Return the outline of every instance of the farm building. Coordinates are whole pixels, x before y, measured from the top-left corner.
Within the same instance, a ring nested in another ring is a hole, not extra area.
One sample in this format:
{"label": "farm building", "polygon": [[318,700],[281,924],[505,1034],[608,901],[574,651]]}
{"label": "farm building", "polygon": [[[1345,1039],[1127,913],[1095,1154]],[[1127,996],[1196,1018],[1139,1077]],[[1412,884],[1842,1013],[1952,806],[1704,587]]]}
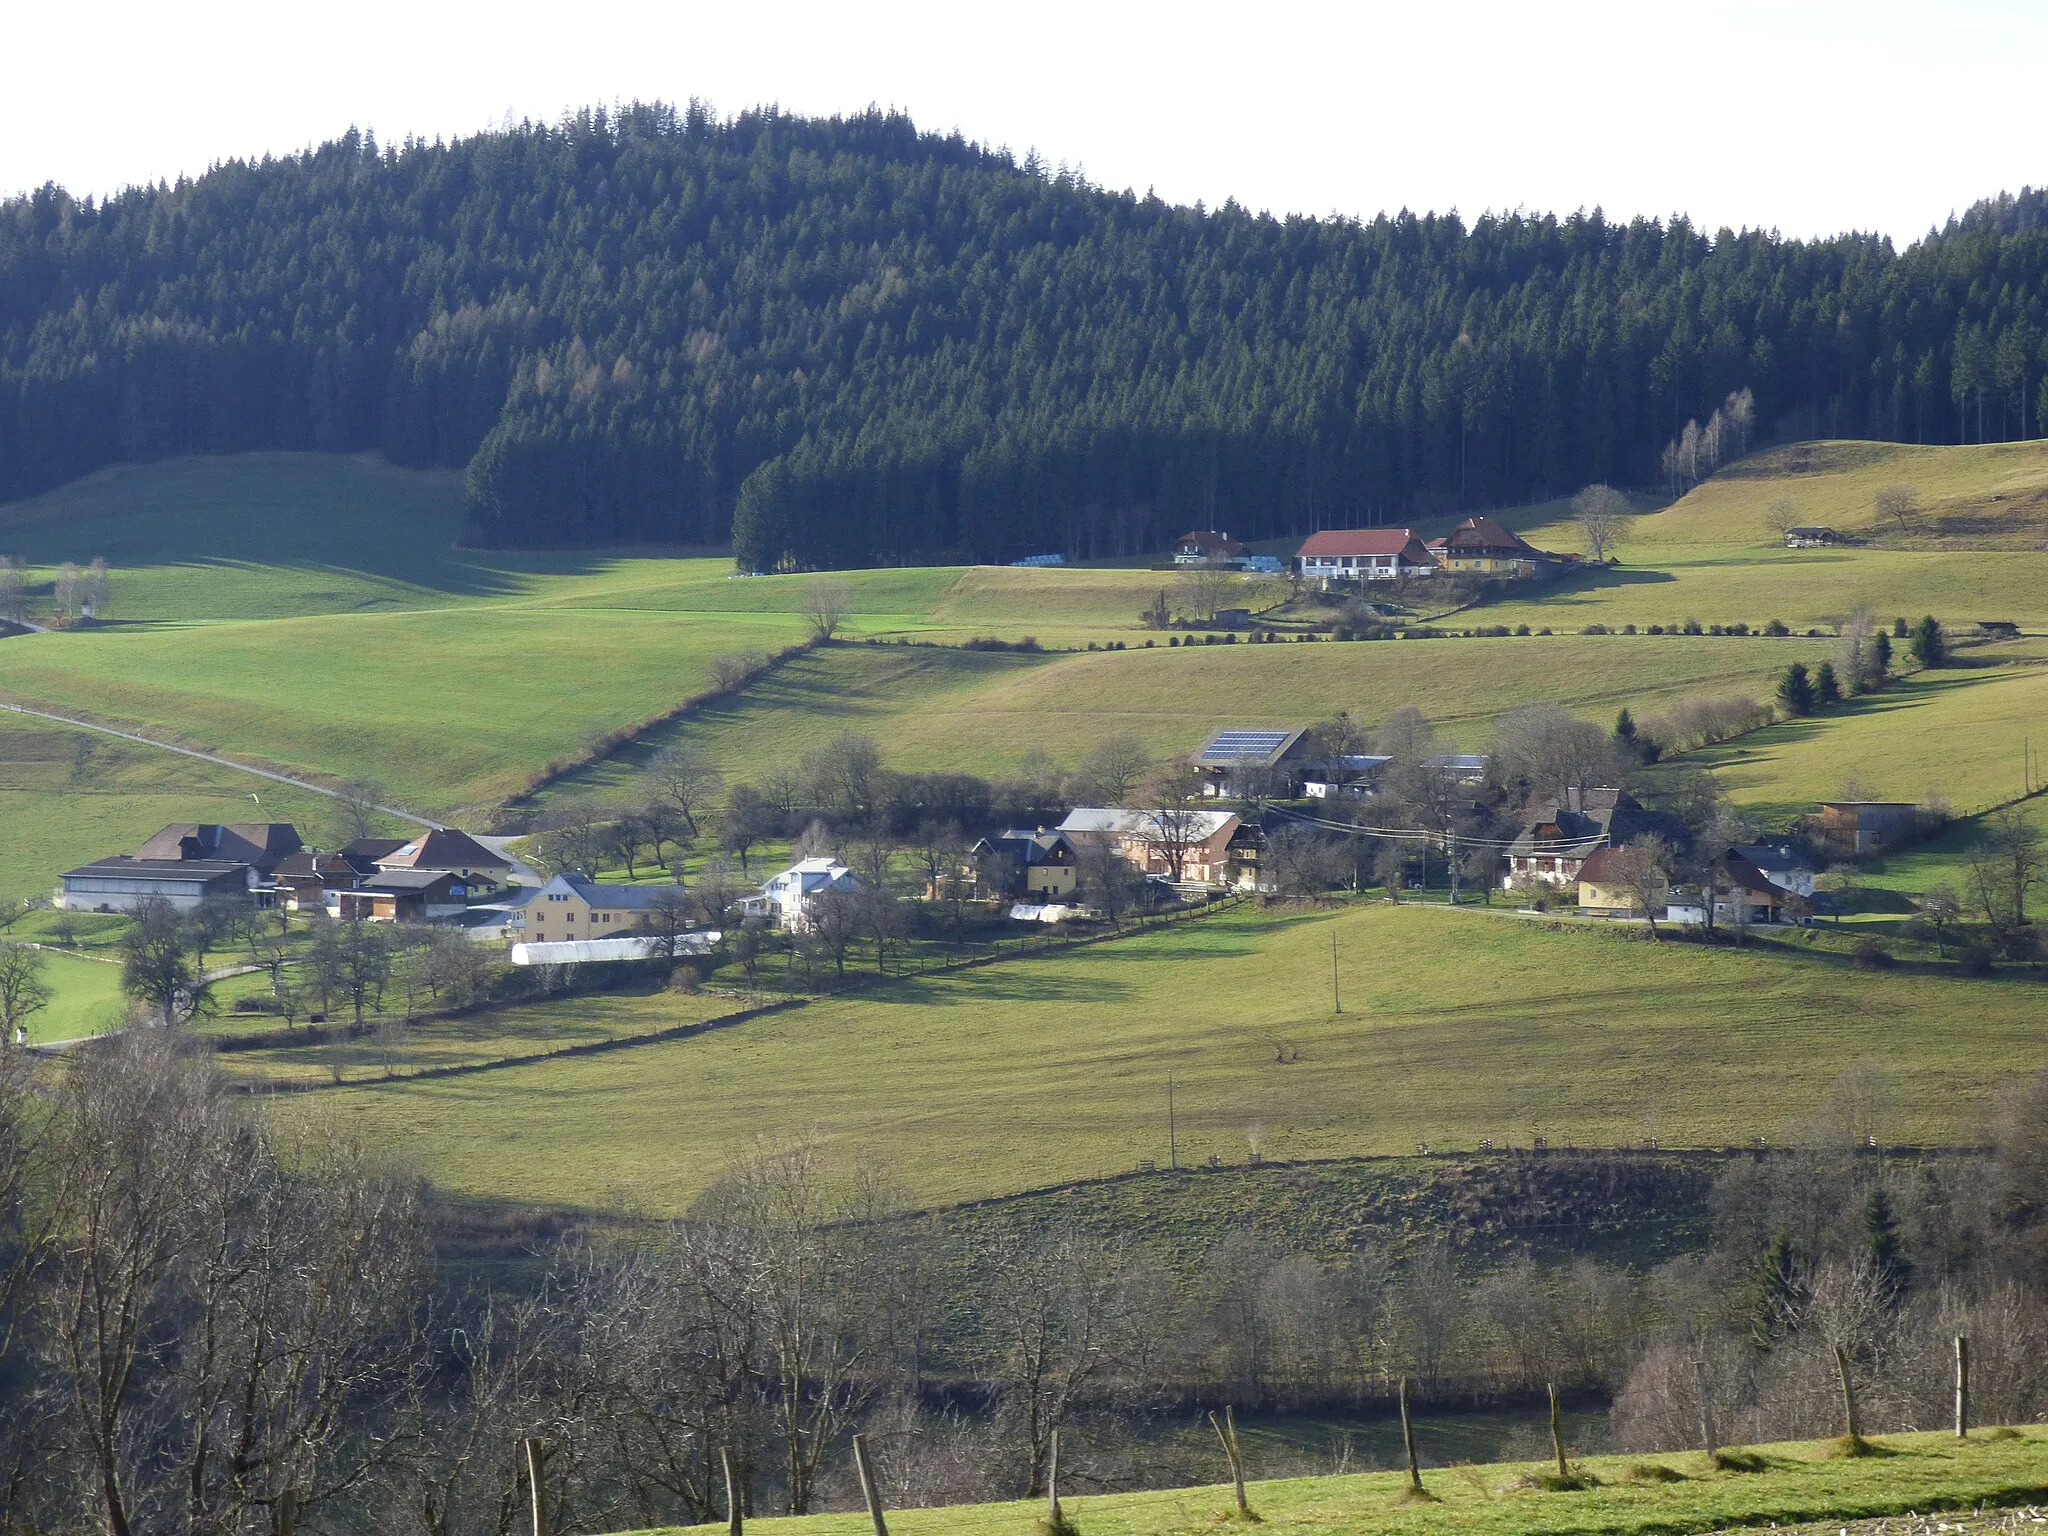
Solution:
{"label": "farm building", "polygon": [[1312,746],[1304,727],[1228,728],[1215,732],[1188,760],[1202,774],[1205,793],[1212,797],[1255,795],[1290,796],[1307,766]]}
{"label": "farm building", "polygon": [[1439,568],[1438,561],[1410,529],[1380,529],[1329,530],[1312,534],[1302,545],[1298,555],[1302,576],[1324,588],[1372,580],[1435,576]]}
{"label": "farm building", "polygon": [[337,919],[379,922],[420,922],[462,915],[467,909],[469,887],[453,872],[396,870],[362,878],[355,886],[327,890],[327,908]]}
{"label": "farm building", "polygon": [[266,876],[303,846],[294,825],[277,823],[205,824],[184,823],[166,826],[137,849],[136,859],[148,861],[204,861],[248,864]]}
{"label": "farm building", "polygon": [[606,885],[572,874],[557,874],[521,904],[523,931],[528,944],[616,937],[639,923],[641,914],[681,893],[676,885]]}
{"label": "farm building", "polygon": [[1845,542],[1843,536],[1834,529],[1822,526],[1796,527],[1785,529],[1784,546],[1790,549],[1818,548],[1838,545]]}
{"label": "farm building", "polygon": [[1075,808],[1057,829],[1075,843],[1111,847],[1128,865],[1146,874],[1168,876],[1186,884],[1222,886],[1232,882],[1231,840],[1243,824],[1234,813],[1202,810],[1127,810],[1115,808]]}
{"label": "farm building", "polygon": [[60,910],[79,912],[131,912],[151,897],[161,898],[179,909],[189,909],[212,897],[254,901],[259,879],[254,865],[236,860],[185,858],[131,858],[121,854],[64,872],[61,889],[53,896],[53,905]]}
{"label": "farm building", "polygon": [[1222,531],[1189,531],[1175,541],[1173,559],[1177,565],[1215,565],[1235,562],[1247,554],[1246,547]]}
{"label": "farm building", "polygon": [[1743,860],[1780,889],[1808,899],[1814,895],[1817,870],[1799,851],[1788,845],[1737,845],[1729,850],[1730,861]]}
{"label": "farm building", "polygon": [[1565,887],[1578,884],[1584,866],[1599,849],[1624,846],[1655,834],[1676,845],[1688,841],[1684,824],[1668,812],[1648,811],[1624,791],[1616,788],[1569,789],[1562,800],[1533,808],[1509,850],[1503,884],[1510,887],[1532,886]]}
{"label": "farm building", "polygon": [[1557,568],[1563,558],[1537,549],[1492,518],[1477,515],[1462,522],[1450,534],[1425,546],[1451,573],[1507,576],[1519,580]]}
{"label": "farm building", "polygon": [[302,849],[281,863],[273,874],[281,902],[288,910],[299,911],[321,910],[328,907],[328,892],[355,888],[364,876],[338,853],[324,853]]}
{"label": "farm building", "polygon": [[1638,903],[1638,893],[1630,890],[1617,867],[1618,850],[1612,847],[1600,847],[1584,860],[1578,871],[1578,905],[1583,913],[1590,916],[1639,919],[1668,905],[1670,897],[1668,883],[1659,877],[1648,894],[1651,905],[1647,910]]}
{"label": "farm building", "polygon": [[1860,858],[1911,843],[1919,831],[1918,808],[1912,802],[1840,801],[1822,803],[1819,820],[1822,840],[1847,855]]}
{"label": "farm building", "polygon": [[1060,900],[1073,893],[1078,880],[1078,849],[1063,832],[1039,828],[1035,830],[1015,829],[978,840],[968,851],[968,865],[978,887],[991,894],[1023,897],[1038,903]]}
{"label": "farm building", "polygon": [[379,871],[447,872],[457,875],[472,892],[495,888],[512,868],[512,861],[490,850],[468,834],[453,828],[436,828],[373,858]]}

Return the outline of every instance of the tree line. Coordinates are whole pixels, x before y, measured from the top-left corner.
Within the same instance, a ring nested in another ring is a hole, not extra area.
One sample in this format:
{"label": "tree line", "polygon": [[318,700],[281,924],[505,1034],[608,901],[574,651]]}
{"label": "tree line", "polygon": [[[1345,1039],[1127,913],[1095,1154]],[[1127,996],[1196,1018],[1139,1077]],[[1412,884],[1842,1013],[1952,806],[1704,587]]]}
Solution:
{"label": "tree line", "polygon": [[[923,1214],[885,1169],[848,1163],[814,1142],[742,1148],[686,1217],[613,1240],[557,1239],[492,1283],[437,1269],[427,1189],[318,1121],[263,1116],[180,1031],[138,1027],[46,1064],[0,1055],[0,1530],[356,1530],[500,1536],[523,1526],[536,1468],[554,1531],[600,1531],[748,1515],[857,1507],[846,1437],[864,1431],[892,1505],[1042,1494],[1057,1433],[1070,1492],[1216,1480],[1214,1449],[1179,1432],[1210,1406],[1380,1414],[1408,1379],[1427,1401],[1496,1405],[1555,1387],[1613,1403],[1611,1435],[1627,1447],[1675,1449],[1720,1442],[1815,1436],[1836,1427],[1836,1370],[1852,1375],[1871,1432],[1936,1427],[1949,1414],[1943,1354],[1957,1332],[1972,1338],[1978,1422],[2024,1422],[2048,1407],[2048,1308],[2041,1291],[2047,1085],[2026,1085],[1992,1128],[1988,1154],[1881,1154],[1900,1107],[1880,1073],[1847,1072],[1782,1149],[1733,1154],[1710,1167],[1709,1236],[1663,1263],[1622,1266],[1513,1238],[1519,1220],[1537,1226],[1545,1168],[1557,1157],[1610,1184],[1663,1187],[1655,1153],[1516,1154],[1529,1171],[1503,1246],[1462,1227],[1275,1234],[1200,1222],[1148,1241],[1121,1224],[976,1211]],[[1256,1475],[1312,1470],[1269,1450]]]}
{"label": "tree line", "polygon": [[880,111],[816,120],[761,109],[725,119],[694,103],[595,110],[451,142],[384,144],[355,131],[315,149],[81,202],[53,184],[0,204],[0,497],[36,492],[114,460],[261,447],[384,451],[399,464],[465,466],[473,537],[524,545],[732,542],[746,568],[1154,550],[1190,524],[1256,538],[1696,474],[1759,435],[1975,442],[2039,432],[2048,242],[2032,192],[1980,206],[1904,250],[1862,234],[1807,241],[1602,214],[1281,218],[1116,192]]}

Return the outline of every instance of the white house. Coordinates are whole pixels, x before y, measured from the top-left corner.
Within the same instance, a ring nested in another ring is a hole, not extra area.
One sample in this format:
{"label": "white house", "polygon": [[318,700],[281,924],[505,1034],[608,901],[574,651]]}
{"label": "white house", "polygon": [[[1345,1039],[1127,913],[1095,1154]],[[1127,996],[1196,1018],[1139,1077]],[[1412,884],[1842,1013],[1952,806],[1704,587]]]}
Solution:
{"label": "white house", "polygon": [[1298,551],[1303,577],[1326,587],[1337,584],[1411,577],[1435,576],[1439,562],[1410,529],[1377,529],[1330,530],[1312,534]]}
{"label": "white house", "polygon": [[1763,874],[1770,883],[1799,896],[1811,898],[1815,891],[1816,868],[1797,851],[1788,845],[1737,845],[1731,851]]}
{"label": "white house", "polygon": [[759,896],[744,898],[739,905],[743,915],[769,917],[784,928],[799,931],[809,926],[808,906],[816,897],[827,893],[850,894],[866,889],[864,884],[846,865],[830,857],[817,856],[804,859],[766,881]]}

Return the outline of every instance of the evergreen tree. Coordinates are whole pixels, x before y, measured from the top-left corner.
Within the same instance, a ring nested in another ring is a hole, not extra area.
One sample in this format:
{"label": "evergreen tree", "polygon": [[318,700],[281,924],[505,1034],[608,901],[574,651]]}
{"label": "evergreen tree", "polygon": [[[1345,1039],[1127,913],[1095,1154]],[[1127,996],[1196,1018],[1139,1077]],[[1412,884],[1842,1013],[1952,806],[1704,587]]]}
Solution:
{"label": "evergreen tree", "polygon": [[1778,685],[1777,697],[1781,705],[1789,715],[1796,717],[1806,716],[1812,712],[1815,702],[1814,687],[1805,664],[1796,662],[1788,666]]}
{"label": "evergreen tree", "polygon": [[1751,1337],[1758,1349],[1767,1351],[1782,1339],[1790,1326],[1802,1297],[1795,1251],[1786,1230],[1778,1229],[1774,1233],[1759,1270],[1751,1319]]}
{"label": "evergreen tree", "polygon": [[1625,748],[1633,748],[1637,738],[1637,727],[1628,708],[1624,705],[1618,713],[1613,730],[1614,740]]}
{"label": "evergreen tree", "polygon": [[1911,639],[1911,652],[1916,662],[1923,667],[1940,667],[1946,659],[1947,653],[1946,637],[1941,625],[1931,614],[1924,617],[1914,629]]}
{"label": "evergreen tree", "polygon": [[1887,681],[1893,652],[1891,637],[1880,628],[1873,638],[1870,667],[1873,687],[1882,687]]}
{"label": "evergreen tree", "polygon": [[1887,1188],[1881,1180],[1873,1188],[1865,1206],[1863,1223],[1867,1255],[1875,1272],[1888,1295],[1895,1300],[1903,1296],[1911,1281],[1911,1266],[1906,1256],[1895,1209]]}
{"label": "evergreen tree", "polygon": [[1813,695],[1816,707],[1826,707],[1839,703],[1843,696],[1837,675],[1831,661],[1823,661],[1819,665],[1813,679]]}

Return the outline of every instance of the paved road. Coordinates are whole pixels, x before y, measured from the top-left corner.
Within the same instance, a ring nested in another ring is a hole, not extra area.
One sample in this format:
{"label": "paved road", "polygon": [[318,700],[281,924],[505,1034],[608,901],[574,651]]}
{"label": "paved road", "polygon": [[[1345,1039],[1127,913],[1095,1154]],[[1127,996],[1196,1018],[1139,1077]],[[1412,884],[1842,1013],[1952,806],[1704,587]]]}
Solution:
{"label": "paved road", "polygon": [[[90,731],[200,760],[332,798],[339,798],[338,791],[283,773],[259,768],[219,755],[172,745],[140,735],[55,713],[1,702],[0,709],[57,722],[75,729]],[[394,818],[428,829],[441,829],[444,824],[392,807],[377,805],[375,809]]]}

